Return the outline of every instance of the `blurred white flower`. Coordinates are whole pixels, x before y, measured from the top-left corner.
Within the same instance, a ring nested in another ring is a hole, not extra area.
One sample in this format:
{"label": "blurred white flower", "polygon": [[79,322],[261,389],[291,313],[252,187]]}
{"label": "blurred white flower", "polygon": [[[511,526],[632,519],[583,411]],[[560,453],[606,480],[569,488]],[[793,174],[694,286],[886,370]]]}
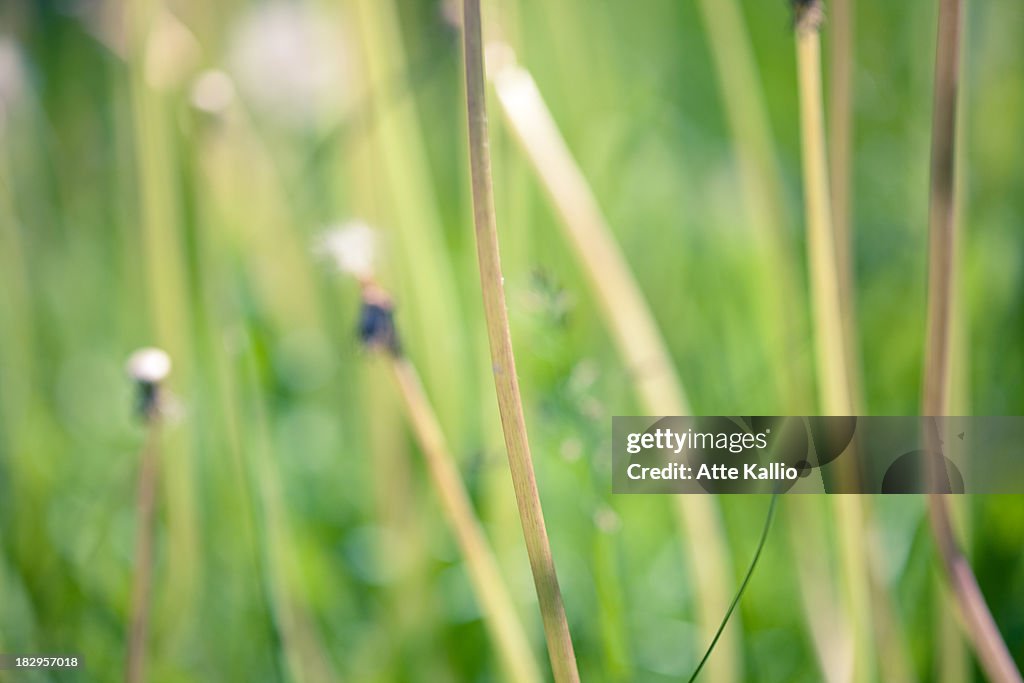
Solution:
{"label": "blurred white flower", "polygon": [[373,276],[376,239],[375,231],[362,221],[351,221],[341,225],[329,228],[320,234],[313,245],[315,253],[330,260],[338,270],[363,281],[370,280]]}
{"label": "blurred white flower", "polygon": [[310,126],[340,111],[346,103],[346,94],[350,88],[348,73],[348,57],[344,48],[347,43],[334,16],[322,13],[305,4],[273,0],[255,8],[244,17],[236,28],[230,43],[228,63],[244,98],[261,113],[282,124],[297,127]]}
{"label": "blurred white flower", "polygon": [[234,84],[227,74],[219,70],[205,70],[195,80],[191,88],[190,99],[193,106],[201,111],[211,114],[220,114],[227,110],[234,99],[235,93]]}
{"label": "blurred white flower", "polygon": [[167,377],[171,371],[172,363],[169,355],[161,349],[153,347],[146,347],[137,350],[129,358],[126,369],[129,376],[139,382],[150,384],[158,383]]}
{"label": "blurred white flower", "polygon": [[8,112],[21,97],[26,85],[25,69],[21,52],[15,41],[7,36],[0,35],[0,123]]}

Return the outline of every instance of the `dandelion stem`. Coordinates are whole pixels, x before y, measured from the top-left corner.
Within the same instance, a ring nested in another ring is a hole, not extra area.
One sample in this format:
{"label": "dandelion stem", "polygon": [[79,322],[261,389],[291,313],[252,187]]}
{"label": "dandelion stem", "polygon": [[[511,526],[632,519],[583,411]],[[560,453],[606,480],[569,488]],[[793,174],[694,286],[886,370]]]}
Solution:
{"label": "dandelion stem", "polygon": [[[805,215],[808,232],[807,238],[817,355],[819,398],[827,415],[852,415],[851,397],[846,365],[841,312],[842,306],[838,282],[837,255],[833,229],[826,158],[824,118],[822,108],[822,95],[819,30],[815,18],[805,16],[798,19],[796,38],[800,101],[801,146],[805,197]],[[813,12],[805,9],[805,15]]]}
{"label": "dandelion stem", "polygon": [[[958,99],[962,10],[962,0],[939,0],[931,157],[930,223],[928,313],[922,415],[934,417],[947,414],[949,399],[953,298],[956,279],[955,163],[957,103]],[[932,493],[929,497],[930,520],[938,551],[963,617],[963,627],[987,676],[998,683],[1019,683],[1022,678],[989,610],[975,576],[956,539],[946,499],[942,494]]]}
{"label": "dandelion stem", "polygon": [[853,10],[854,0],[835,0],[831,3],[830,34],[829,140],[830,185],[832,213],[835,241],[838,283],[845,345],[848,379],[850,386],[852,405],[856,407],[862,404],[856,336],[855,291],[853,280],[851,176],[853,48],[854,23]]}
{"label": "dandelion stem", "polygon": [[133,581],[125,676],[126,683],[140,683],[145,679],[152,587],[152,577],[154,557],[154,523],[160,454],[159,450],[160,418],[154,415],[147,419],[146,439],[141,452],[136,504],[136,538]]}
{"label": "dandelion stem", "polygon": [[390,355],[389,366],[435,486],[446,517],[460,547],[474,589],[485,615],[485,621],[497,646],[510,681],[527,683],[542,681],[542,675],[530,648],[527,636],[517,616],[513,599],[498,569],[497,562],[474,511],[436,416],[414,365],[403,357]]}
{"label": "dandelion stem", "polygon": [[[820,0],[795,2],[796,14],[795,32],[800,108],[801,144],[807,241],[816,350],[818,397],[824,415],[852,415],[854,410],[845,344],[838,259],[833,228],[829,189],[822,94],[820,30],[823,13]],[[839,534],[839,549],[847,592],[846,603],[849,610],[852,630],[854,680],[871,680],[874,668],[873,631],[870,600],[871,594],[868,570],[862,559],[866,543],[863,530],[864,511],[858,498],[852,495],[839,495],[834,502]]]}
{"label": "dandelion stem", "polygon": [[509,463],[545,631],[554,677],[559,683],[579,680],[575,656],[544,520],[532,462],[516,372],[502,278],[490,166],[480,4],[480,0],[463,0],[463,34],[471,176],[476,238],[485,316],[491,352],[493,373]]}
{"label": "dandelion stem", "polygon": [[[373,118],[361,121],[361,142],[357,151],[354,183],[362,184],[370,179],[365,191],[356,194],[358,207],[369,219],[394,227],[396,252],[401,267],[397,275],[405,275],[406,286],[396,279],[395,284],[409,306],[409,333],[425,339],[437,329],[457,329],[461,321],[459,292],[454,274],[457,269],[445,242],[442,215],[433,187],[424,131],[412,97],[390,98],[386,92],[398,74],[406,82],[415,77],[415,66],[409,62],[401,36],[399,10],[403,2],[380,0],[357,0],[351,4],[363,43],[366,85],[376,107]],[[419,349],[418,367],[428,386],[465,386],[470,384],[462,359],[464,352],[462,335],[447,335]],[[463,392],[445,391],[434,396],[434,406],[451,439],[459,439],[469,413]],[[400,196],[401,202],[386,198]]]}

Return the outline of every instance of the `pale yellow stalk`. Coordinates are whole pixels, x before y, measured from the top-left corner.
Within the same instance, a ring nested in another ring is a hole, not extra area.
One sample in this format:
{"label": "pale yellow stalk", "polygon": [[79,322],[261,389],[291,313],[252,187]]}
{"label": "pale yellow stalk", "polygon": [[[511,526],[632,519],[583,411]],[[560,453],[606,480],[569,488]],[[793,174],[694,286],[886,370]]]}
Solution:
{"label": "pale yellow stalk", "polygon": [[[824,415],[854,415],[848,370],[838,266],[830,200],[822,97],[820,35],[821,5],[816,2],[800,10],[795,33],[800,107],[801,144],[808,257],[816,350],[818,397]],[[871,592],[868,568],[863,560],[866,539],[864,533],[864,511],[856,495],[837,495],[834,504],[839,532],[839,546],[848,611],[851,622],[853,681],[872,681],[875,672],[874,633],[870,604]]]}
{"label": "pale yellow stalk", "polygon": [[852,147],[853,125],[854,31],[854,0],[834,0],[830,5],[830,14],[828,23],[830,43],[829,126],[830,185],[832,212],[837,257],[838,277],[846,347],[848,376],[853,406],[862,406],[859,357],[857,353],[854,274],[852,240]]}
{"label": "pale yellow stalk", "polygon": [[[700,0],[697,4],[705,29],[719,87],[719,91],[736,155],[743,204],[754,242],[762,258],[762,270],[769,285],[763,288],[767,301],[764,307],[771,321],[789,320],[787,308],[803,296],[792,275],[797,271],[788,246],[786,225],[791,220],[785,205],[767,107],[750,38],[738,0]],[[818,549],[825,547],[825,530],[809,536],[806,521],[813,515],[814,502],[797,497],[787,501],[791,513],[782,518],[793,541],[790,545],[799,577],[801,604],[822,674],[829,683],[845,683],[852,654],[848,645],[846,620],[835,598],[836,582],[817,570],[822,561]],[[799,412],[810,409],[801,371],[794,372],[791,357],[795,342],[793,325],[785,324],[769,343],[774,364],[779,368],[780,398],[783,412]]]}
{"label": "pale yellow stalk", "polygon": [[544,679],[531,649],[526,633],[517,615],[515,604],[500,572],[494,554],[477,518],[441,428],[415,368],[406,358],[389,356],[388,363],[442,506],[443,511],[459,545],[475,593],[484,613],[484,621],[498,649],[499,656],[509,681],[516,683],[538,682]]}
{"label": "pale yellow stalk", "polygon": [[796,33],[800,102],[801,145],[805,198],[805,217],[807,228],[808,259],[811,283],[811,294],[817,354],[816,360],[819,400],[826,415],[851,415],[853,410],[846,363],[836,251],[830,203],[822,101],[820,39],[817,27],[800,26]]}

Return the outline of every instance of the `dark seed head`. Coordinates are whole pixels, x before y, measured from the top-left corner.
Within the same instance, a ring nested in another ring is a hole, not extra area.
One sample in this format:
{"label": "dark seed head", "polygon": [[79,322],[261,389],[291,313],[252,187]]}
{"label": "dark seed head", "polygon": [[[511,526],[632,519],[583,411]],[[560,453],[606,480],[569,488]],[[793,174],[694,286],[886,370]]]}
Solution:
{"label": "dark seed head", "polygon": [[799,31],[815,31],[819,29],[824,20],[824,9],[821,0],[791,0],[791,4],[793,11],[794,28]]}
{"label": "dark seed head", "polygon": [[171,360],[169,355],[161,349],[153,347],[148,347],[137,350],[130,356],[126,368],[129,375],[135,381],[137,388],[136,408],[140,418],[148,421],[158,416],[160,409],[160,383],[169,375],[171,368]]}
{"label": "dark seed head", "polygon": [[138,416],[142,419],[147,421],[157,416],[159,412],[159,399],[160,389],[157,383],[141,381],[137,383],[137,391],[136,408]]}
{"label": "dark seed head", "polygon": [[401,356],[401,348],[395,326],[393,304],[385,292],[376,287],[368,286],[364,288],[358,331],[360,341],[369,348],[382,348],[393,356]]}

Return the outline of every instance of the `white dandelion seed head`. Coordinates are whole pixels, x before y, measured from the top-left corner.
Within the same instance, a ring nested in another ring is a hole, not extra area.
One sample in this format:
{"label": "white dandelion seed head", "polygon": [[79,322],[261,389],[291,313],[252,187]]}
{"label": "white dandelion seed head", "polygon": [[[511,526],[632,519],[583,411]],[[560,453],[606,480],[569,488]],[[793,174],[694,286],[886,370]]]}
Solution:
{"label": "white dandelion seed head", "polygon": [[230,77],[223,71],[215,69],[211,69],[202,72],[193,82],[190,94],[190,101],[195,108],[209,114],[220,114],[227,110],[233,102],[235,95],[234,85]]}
{"label": "white dandelion seed head", "polygon": [[256,110],[282,125],[300,128],[313,126],[324,117],[336,114],[346,105],[346,93],[350,90],[349,65],[345,48],[348,44],[335,17],[304,4],[272,0],[253,9],[241,21],[231,38],[228,59],[229,69],[235,77],[240,93]]}
{"label": "white dandelion seed head", "polygon": [[129,357],[126,368],[128,375],[137,381],[152,384],[158,383],[167,377],[171,371],[172,365],[170,356],[164,350],[154,347],[146,347],[137,350]]}
{"label": "white dandelion seed head", "polygon": [[315,253],[322,257],[329,259],[340,272],[351,275],[360,280],[369,280],[373,277],[377,236],[375,231],[363,221],[352,221],[338,226],[329,228],[320,234],[314,246]]}

